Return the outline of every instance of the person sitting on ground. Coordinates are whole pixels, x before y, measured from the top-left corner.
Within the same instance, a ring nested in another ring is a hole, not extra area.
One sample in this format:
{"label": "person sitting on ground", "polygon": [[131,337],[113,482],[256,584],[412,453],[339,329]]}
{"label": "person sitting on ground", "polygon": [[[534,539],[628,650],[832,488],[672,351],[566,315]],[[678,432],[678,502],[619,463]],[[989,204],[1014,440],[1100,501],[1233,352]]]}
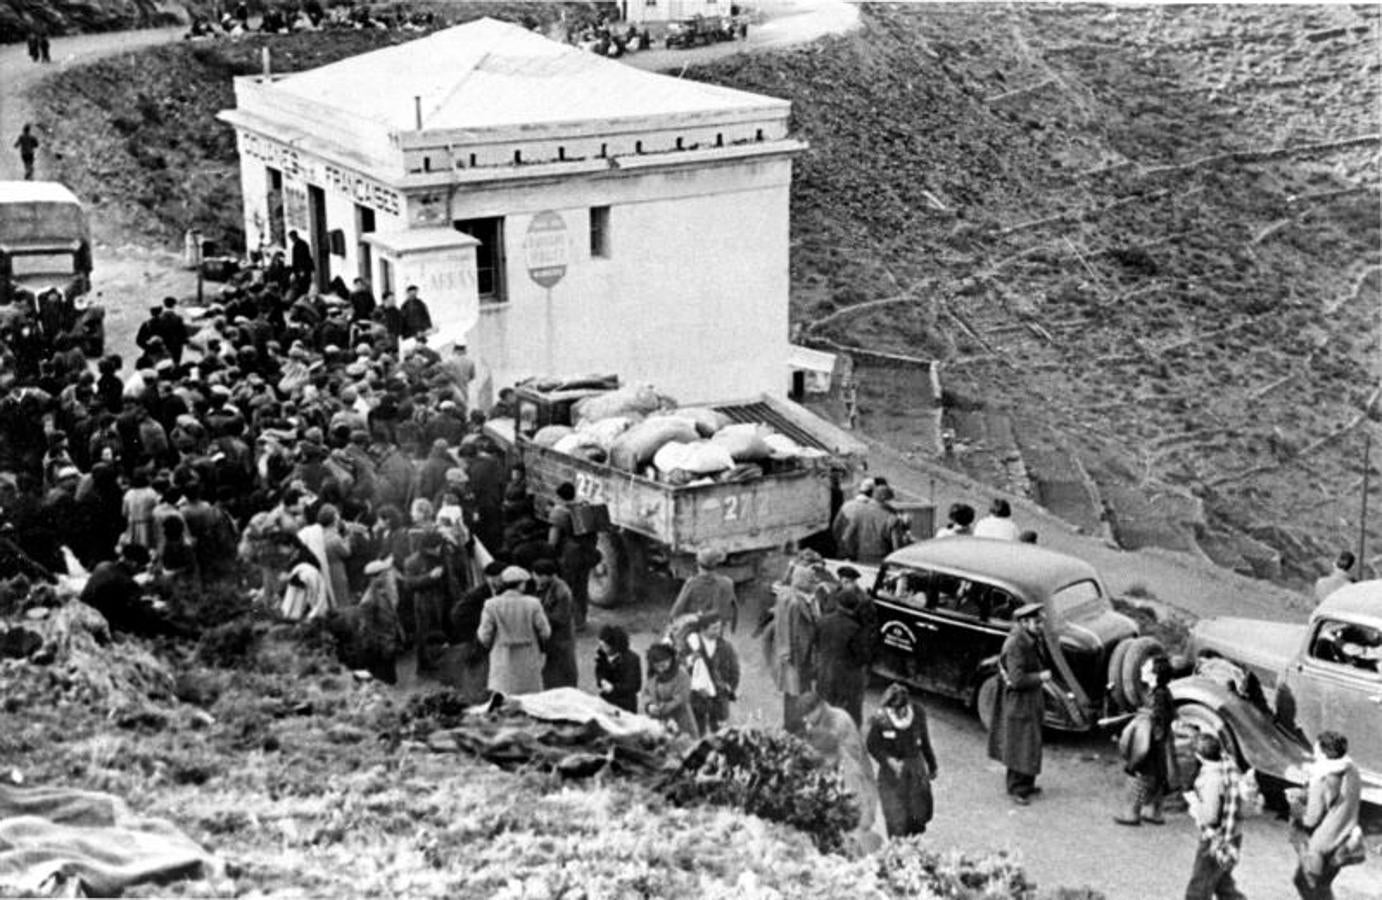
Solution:
{"label": "person sitting on ground", "polygon": [[937,531],[934,536],[938,538],[945,537],[969,535],[973,533],[973,525],[976,514],[972,506],[962,503],[954,503],[949,508],[947,525]]}

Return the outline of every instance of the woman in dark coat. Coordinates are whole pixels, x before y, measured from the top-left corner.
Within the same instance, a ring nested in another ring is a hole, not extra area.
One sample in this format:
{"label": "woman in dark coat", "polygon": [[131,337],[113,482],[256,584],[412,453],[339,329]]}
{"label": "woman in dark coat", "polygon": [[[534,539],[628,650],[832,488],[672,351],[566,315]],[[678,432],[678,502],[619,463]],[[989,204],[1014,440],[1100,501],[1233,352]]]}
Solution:
{"label": "woman in dark coat", "polygon": [[817,633],[816,662],[816,690],[824,701],[848,712],[857,726],[862,726],[862,710],[868,675],[870,636],[859,620],[858,595],[850,591],[840,591],[835,594],[837,604],[834,610],[822,618]]}
{"label": "woman in dark coat", "polygon": [[923,834],[933,815],[933,798],[931,784],[937,773],[937,764],[931,743],[924,708],[912,701],[905,686],[895,682],[885,691],[880,708],[870,720],[865,747],[877,764],[879,795],[889,838]]}
{"label": "woman in dark coat", "polygon": [[[1151,692],[1139,716],[1146,715],[1149,737],[1145,754],[1125,761],[1125,770],[1132,778],[1124,814],[1114,815],[1114,821],[1119,824],[1134,826],[1146,821],[1150,824],[1164,824],[1163,800],[1170,791],[1176,766],[1172,727],[1175,717],[1174,701],[1168,686],[1171,679],[1171,666],[1167,657],[1158,657],[1148,663],[1150,673],[1144,667],[1144,680],[1150,682]],[[1149,809],[1148,814],[1143,815],[1144,808]]]}
{"label": "woman in dark coat", "polygon": [[595,661],[595,678],[600,697],[608,703],[633,713],[638,713],[638,695],[642,685],[642,676],[639,657],[629,647],[629,636],[624,629],[616,625],[604,625],[598,635],[598,644]]}

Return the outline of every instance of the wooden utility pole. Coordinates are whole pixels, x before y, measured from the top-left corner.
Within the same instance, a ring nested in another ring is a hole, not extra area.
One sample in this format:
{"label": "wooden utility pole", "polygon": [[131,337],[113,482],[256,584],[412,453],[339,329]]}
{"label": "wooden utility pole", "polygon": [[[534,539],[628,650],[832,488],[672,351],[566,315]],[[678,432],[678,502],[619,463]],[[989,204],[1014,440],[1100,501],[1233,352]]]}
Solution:
{"label": "wooden utility pole", "polygon": [[1362,493],[1360,519],[1360,526],[1357,549],[1357,561],[1359,580],[1363,580],[1364,574],[1367,526],[1370,461],[1371,431],[1365,432],[1365,447],[1363,459]]}

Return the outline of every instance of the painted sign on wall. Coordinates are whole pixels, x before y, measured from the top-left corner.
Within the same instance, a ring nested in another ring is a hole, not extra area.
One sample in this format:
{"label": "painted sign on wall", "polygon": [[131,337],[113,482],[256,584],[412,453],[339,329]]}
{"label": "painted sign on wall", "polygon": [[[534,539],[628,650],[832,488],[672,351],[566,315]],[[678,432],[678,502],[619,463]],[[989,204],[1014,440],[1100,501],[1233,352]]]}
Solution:
{"label": "painted sign on wall", "polygon": [[553,211],[544,211],[534,216],[529,225],[524,241],[524,249],[528,272],[534,282],[545,288],[551,288],[565,276],[570,257],[569,236],[565,222],[559,214]]}
{"label": "painted sign on wall", "polygon": [[306,182],[349,197],[356,203],[389,215],[400,215],[402,208],[402,199],[399,192],[378,181],[337,165],[323,161],[294,147],[248,131],[240,131],[240,152],[283,172],[286,178]]}

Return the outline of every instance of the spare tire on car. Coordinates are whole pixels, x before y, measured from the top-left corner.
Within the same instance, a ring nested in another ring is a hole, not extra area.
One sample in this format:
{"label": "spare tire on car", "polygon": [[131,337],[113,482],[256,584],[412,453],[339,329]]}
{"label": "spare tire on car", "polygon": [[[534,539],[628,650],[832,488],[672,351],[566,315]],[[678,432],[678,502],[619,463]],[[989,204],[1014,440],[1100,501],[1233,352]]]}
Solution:
{"label": "spare tire on car", "polygon": [[1126,648],[1121,658],[1121,672],[1119,684],[1127,709],[1138,709],[1147,701],[1151,691],[1142,680],[1141,673],[1145,664],[1151,660],[1168,655],[1162,642],[1155,637],[1143,636],[1121,643],[1118,649]]}

